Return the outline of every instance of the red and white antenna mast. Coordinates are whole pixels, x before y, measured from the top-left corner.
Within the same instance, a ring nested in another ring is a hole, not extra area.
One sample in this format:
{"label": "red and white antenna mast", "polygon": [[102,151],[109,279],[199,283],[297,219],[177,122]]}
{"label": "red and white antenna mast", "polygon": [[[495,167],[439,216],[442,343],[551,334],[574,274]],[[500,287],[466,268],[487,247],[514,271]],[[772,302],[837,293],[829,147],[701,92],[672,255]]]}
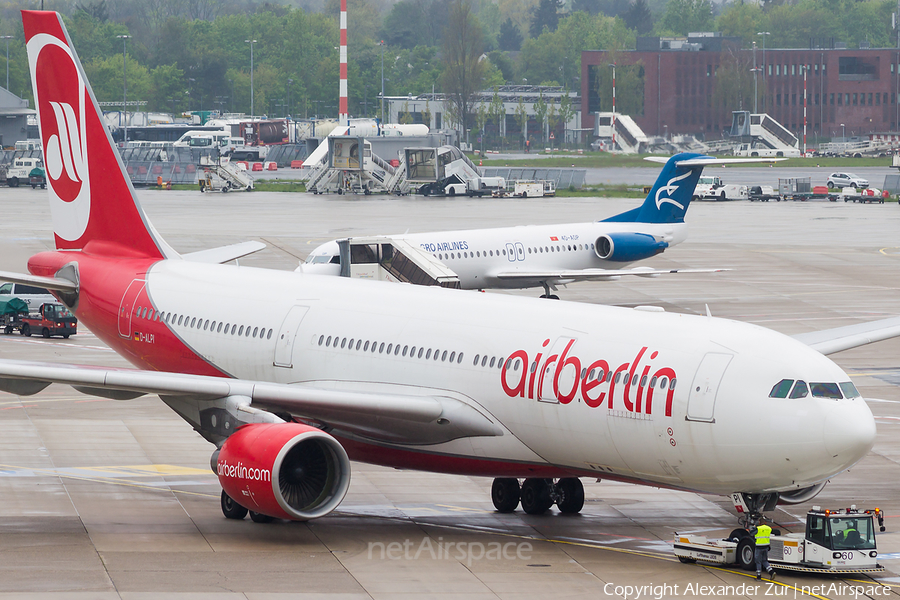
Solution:
{"label": "red and white antenna mast", "polygon": [[339,124],[344,125],[348,125],[348,94],[347,79],[348,75],[347,62],[347,0],[341,0],[340,15],[340,68],[339,91]]}

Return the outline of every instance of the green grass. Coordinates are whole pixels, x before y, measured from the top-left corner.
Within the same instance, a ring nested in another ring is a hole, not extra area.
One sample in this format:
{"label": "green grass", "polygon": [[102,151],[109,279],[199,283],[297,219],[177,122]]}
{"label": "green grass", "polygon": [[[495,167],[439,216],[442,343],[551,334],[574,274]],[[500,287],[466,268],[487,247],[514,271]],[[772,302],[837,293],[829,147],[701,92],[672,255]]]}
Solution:
{"label": "green grass", "polygon": [[[620,155],[616,154],[587,152],[583,155],[571,154],[555,154],[548,158],[534,158],[523,154],[514,159],[499,160],[487,158],[483,160],[483,166],[500,167],[508,166],[549,167],[605,168],[653,167],[654,163],[643,159],[648,156],[661,156],[648,154],[634,155]],[[891,157],[869,158],[821,157],[793,158],[774,163],[775,167],[840,168],[850,170],[855,167],[885,167],[891,164]],[[743,168],[750,167],[768,168],[771,163],[751,163],[739,166]],[[478,161],[477,155],[473,160]]]}
{"label": "green grass", "polygon": [[580,189],[562,188],[556,190],[556,195],[560,197],[604,197],[627,198],[644,198],[648,194],[642,190],[642,186],[626,185],[625,184],[613,185],[601,184],[592,186],[585,186]]}
{"label": "green grass", "polygon": [[254,191],[291,192],[306,192],[306,188],[304,183],[296,180],[279,180],[256,180],[254,183]]}

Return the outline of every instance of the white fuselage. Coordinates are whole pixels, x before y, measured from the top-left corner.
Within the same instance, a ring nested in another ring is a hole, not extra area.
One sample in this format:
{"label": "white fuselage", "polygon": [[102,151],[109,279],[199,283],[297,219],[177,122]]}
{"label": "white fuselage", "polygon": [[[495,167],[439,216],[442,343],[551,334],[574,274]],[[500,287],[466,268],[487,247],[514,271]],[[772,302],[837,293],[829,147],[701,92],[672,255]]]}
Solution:
{"label": "white fuselage", "polygon": [[[531,278],[501,279],[498,274],[515,272],[530,273],[570,271],[589,269],[621,269],[632,263],[605,260],[599,257],[595,249],[596,241],[600,235],[618,232],[646,233],[666,242],[669,247],[683,242],[687,236],[687,225],[683,223],[598,222],[592,222],[554,225],[541,225],[407,234],[390,237],[404,240],[433,255],[449,267],[459,276],[461,287],[467,289],[503,288],[512,289],[541,286],[543,281],[558,279],[538,276]],[[340,274],[340,266],[335,257],[339,256],[337,242],[329,242],[315,249],[297,270],[305,273],[335,275]]]}
{"label": "white fuselage", "polygon": [[[204,265],[172,260],[157,263],[147,273],[147,292],[154,309],[163,313],[169,328],[201,358],[234,377],[346,390],[450,396],[466,403],[495,421],[505,431],[503,436],[464,438],[431,446],[399,446],[404,449],[443,455],[565,467],[604,476],[713,493],[781,491],[806,487],[848,468],[868,452],[874,439],[874,419],[862,398],[834,400],[822,398],[770,399],[772,385],[785,378],[834,383],[849,382],[847,375],[828,358],[781,334],[752,325],[720,319],[573,303],[565,305],[538,300],[220,265]],[[289,351],[291,367],[274,367],[277,340],[288,314],[303,315]],[[262,297],[273,299],[266,311],[249,310]],[[148,329],[134,315],[129,331]],[[559,229],[559,235],[587,235],[583,230]],[[231,325],[249,328],[245,334],[231,334]],[[598,371],[621,373],[610,381]]]}

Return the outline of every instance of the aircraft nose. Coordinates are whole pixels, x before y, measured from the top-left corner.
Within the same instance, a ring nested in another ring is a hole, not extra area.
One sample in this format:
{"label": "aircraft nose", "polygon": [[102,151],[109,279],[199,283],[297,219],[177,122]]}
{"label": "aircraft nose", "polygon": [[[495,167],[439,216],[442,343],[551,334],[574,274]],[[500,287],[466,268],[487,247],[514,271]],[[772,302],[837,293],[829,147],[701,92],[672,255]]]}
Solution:
{"label": "aircraft nose", "polygon": [[833,406],[826,419],[824,426],[824,440],[826,448],[833,457],[839,460],[848,467],[864,457],[871,449],[874,443],[876,434],[876,427],[873,415],[863,400],[858,399],[853,401],[839,401]]}

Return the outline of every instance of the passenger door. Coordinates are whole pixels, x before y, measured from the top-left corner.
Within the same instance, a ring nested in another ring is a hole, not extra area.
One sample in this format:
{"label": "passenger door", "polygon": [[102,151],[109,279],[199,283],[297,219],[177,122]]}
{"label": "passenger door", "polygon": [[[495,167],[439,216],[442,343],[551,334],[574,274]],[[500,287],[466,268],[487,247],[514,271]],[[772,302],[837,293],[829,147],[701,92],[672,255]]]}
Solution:
{"label": "passenger door", "polygon": [[277,367],[290,368],[293,366],[292,361],[292,351],[301,321],[309,310],[309,306],[293,306],[285,318],[276,339],[273,364]]}
{"label": "passenger door", "polygon": [[714,411],[717,392],[724,373],[733,357],[732,354],[710,352],[706,354],[701,362],[692,382],[689,396],[686,416],[688,420],[715,423]]}

